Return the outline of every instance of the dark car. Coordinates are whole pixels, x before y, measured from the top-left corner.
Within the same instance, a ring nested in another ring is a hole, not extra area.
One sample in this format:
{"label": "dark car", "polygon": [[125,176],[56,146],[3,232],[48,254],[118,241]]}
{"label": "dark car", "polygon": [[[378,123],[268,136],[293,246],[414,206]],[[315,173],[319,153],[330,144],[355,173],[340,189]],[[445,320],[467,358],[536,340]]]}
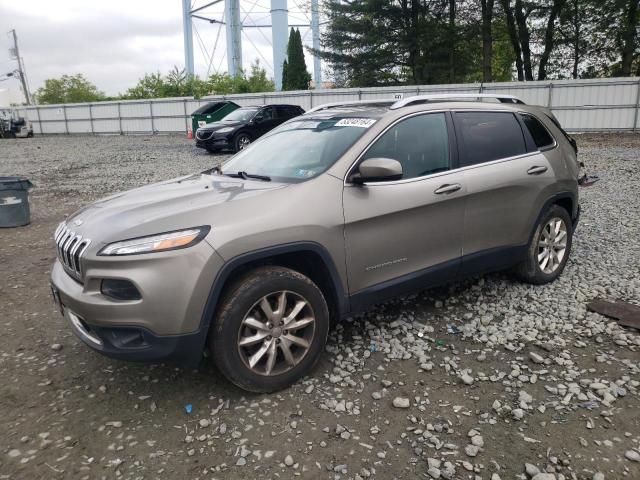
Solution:
{"label": "dark car", "polygon": [[301,107],[294,105],[265,105],[263,106],[245,107],[237,109],[218,122],[212,122],[198,129],[195,136],[197,147],[206,149],[207,151],[212,152],[228,149],[236,152],[243,149],[258,138],[279,125],[292,118],[305,113]]}

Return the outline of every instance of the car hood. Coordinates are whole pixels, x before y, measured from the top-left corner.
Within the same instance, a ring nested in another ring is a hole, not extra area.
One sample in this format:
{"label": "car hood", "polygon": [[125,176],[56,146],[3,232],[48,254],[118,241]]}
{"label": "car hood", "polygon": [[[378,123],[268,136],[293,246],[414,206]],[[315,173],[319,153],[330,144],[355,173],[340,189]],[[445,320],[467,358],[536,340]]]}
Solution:
{"label": "car hood", "polygon": [[[116,194],[93,203],[70,216],[66,222],[69,229],[91,240],[94,245],[101,245],[115,241],[160,233],[204,225],[214,225],[216,221],[216,208],[223,208],[231,202],[247,202],[257,206],[255,198],[289,186],[281,183],[246,180],[218,175],[196,174],[158,183]],[[249,206],[247,211],[258,211],[255,206]]]}
{"label": "car hood", "polygon": [[236,121],[226,121],[226,123],[223,119],[222,121],[207,123],[204,127],[200,127],[206,129],[211,129],[216,130],[221,128],[230,127],[237,127],[242,125],[246,122]]}

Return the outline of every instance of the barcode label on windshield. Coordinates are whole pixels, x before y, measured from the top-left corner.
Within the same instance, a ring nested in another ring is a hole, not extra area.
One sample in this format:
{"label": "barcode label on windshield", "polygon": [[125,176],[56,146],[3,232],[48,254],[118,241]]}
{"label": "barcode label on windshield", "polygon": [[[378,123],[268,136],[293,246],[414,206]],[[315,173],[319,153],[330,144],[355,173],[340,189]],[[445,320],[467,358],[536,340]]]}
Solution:
{"label": "barcode label on windshield", "polygon": [[372,126],[376,121],[375,119],[367,118],[345,118],[338,121],[335,125],[336,127],[344,126],[364,128],[368,128]]}

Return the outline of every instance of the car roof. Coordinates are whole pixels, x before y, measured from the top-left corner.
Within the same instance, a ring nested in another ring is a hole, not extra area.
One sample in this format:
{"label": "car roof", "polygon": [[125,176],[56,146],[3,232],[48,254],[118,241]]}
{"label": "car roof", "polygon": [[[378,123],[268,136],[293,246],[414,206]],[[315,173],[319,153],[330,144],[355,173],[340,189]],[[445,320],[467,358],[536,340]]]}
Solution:
{"label": "car roof", "polygon": [[512,111],[528,110],[532,108],[516,97],[510,95],[494,94],[434,94],[408,97],[400,100],[390,99],[382,99],[358,101],[350,101],[330,103],[318,106],[308,111],[303,117],[325,119],[350,117],[354,116],[379,119],[386,116],[394,118],[408,114],[424,111],[449,109],[484,109]]}
{"label": "car roof", "polygon": [[257,108],[274,107],[288,107],[303,108],[298,105],[292,104],[262,104],[258,105],[253,105],[243,106],[240,108],[245,109],[253,109]]}

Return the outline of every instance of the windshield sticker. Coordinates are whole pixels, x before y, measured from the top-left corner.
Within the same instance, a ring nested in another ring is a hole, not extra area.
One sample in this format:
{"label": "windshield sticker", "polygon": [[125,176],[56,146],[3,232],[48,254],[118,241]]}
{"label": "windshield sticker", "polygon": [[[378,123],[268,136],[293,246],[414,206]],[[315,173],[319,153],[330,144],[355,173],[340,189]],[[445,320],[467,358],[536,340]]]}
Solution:
{"label": "windshield sticker", "polygon": [[376,121],[376,119],[366,118],[345,118],[338,121],[335,125],[336,127],[345,126],[364,128],[368,128],[372,126]]}

